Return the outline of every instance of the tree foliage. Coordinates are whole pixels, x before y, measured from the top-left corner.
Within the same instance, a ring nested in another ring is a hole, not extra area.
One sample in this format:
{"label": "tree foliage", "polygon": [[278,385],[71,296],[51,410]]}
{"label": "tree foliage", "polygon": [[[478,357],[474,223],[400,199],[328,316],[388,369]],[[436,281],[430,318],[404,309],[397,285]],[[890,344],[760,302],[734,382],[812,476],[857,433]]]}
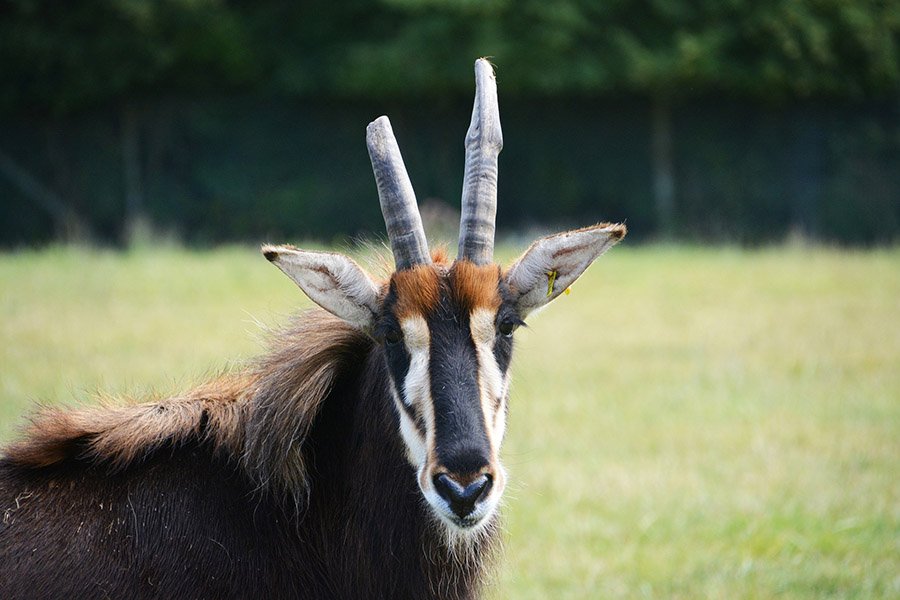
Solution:
{"label": "tree foliage", "polygon": [[236,12],[216,0],[165,0],[158,2],[135,0],[83,0],[63,3],[40,0],[8,0],[0,15],[0,72],[4,73],[0,89],[0,106],[7,109],[42,110],[61,113],[149,93],[168,93],[184,91],[212,91],[252,83],[257,76],[247,48],[252,46],[249,34]]}
{"label": "tree foliage", "polygon": [[500,67],[505,94],[540,95],[636,95],[686,97],[713,92],[773,99],[825,95],[856,97],[895,92],[900,86],[900,3],[871,0],[624,0],[601,2],[594,0],[412,0],[287,2],[283,0],[83,0],[62,3],[49,0],[7,0],[0,12],[0,107],[8,111],[33,110],[64,112],[130,97],[186,92],[216,94],[241,89],[263,90],[278,96],[438,96],[442,94],[467,94],[471,85],[468,64],[475,56],[491,56]]}
{"label": "tree foliage", "polygon": [[262,232],[329,237],[370,230],[378,219],[366,157],[359,143],[359,124],[384,111],[394,119],[422,197],[456,198],[459,193],[460,141],[456,123],[466,124],[471,106],[473,59],[488,55],[498,67],[509,146],[504,152],[504,192],[517,203],[500,205],[500,226],[596,218],[627,219],[637,233],[756,240],[782,236],[790,229],[841,241],[892,241],[900,231],[897,100],[900,96],[900,1],[873,0],[235,0],[0,0],[0,198],[0,245],[65,235],[128,240],[129,223],[148,222],[197,242],[258,237]]}

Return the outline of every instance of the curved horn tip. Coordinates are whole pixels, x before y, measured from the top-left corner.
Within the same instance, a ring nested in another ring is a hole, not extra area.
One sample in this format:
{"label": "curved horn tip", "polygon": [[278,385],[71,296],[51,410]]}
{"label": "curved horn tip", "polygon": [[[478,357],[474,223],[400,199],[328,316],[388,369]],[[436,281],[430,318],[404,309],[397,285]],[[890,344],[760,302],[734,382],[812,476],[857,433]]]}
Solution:
{"label": "curved horn tip", "polygon": [[479,58],[475,63],[475,96],[472,115],[472,120],[465,141],[466,145],[472,144],[483,145],[498,152],[502,149],[503,143],[502,129],[500,122],[497,83],[493,65],[486,58]]}
{"label": "curved horn tip", "polygon": [[382,115],[370,122],[367,127],[367,134],[377,129],[386,127],[390,127],[390,120],[386,115]]}
{"label": "curved horn tip", "polygon": [[498,156],[503,146],[503,138],[500,120],[497,86],[493,65],[486,58],[479,58],[475,63],[475,95],[471,121],[465,139],[465,167],[460,225],[459,257],[471,260],[477,264],[489,264],[493,259],[497,195]]}
{"label": "curved horn tip", "polygon": [[476,75],[485,74],[495,77],[495,70],[494,66],[487,57],[480,57],[475,62],[475,69]]}
{"label": "curved horn tip", "polygon": [[366,141],[370,149],[378,149],[380,153],[383,149],[385,140],[394,138],[392,127],[389,119],[386,115],[382,115],[368,124],[366,128]]}

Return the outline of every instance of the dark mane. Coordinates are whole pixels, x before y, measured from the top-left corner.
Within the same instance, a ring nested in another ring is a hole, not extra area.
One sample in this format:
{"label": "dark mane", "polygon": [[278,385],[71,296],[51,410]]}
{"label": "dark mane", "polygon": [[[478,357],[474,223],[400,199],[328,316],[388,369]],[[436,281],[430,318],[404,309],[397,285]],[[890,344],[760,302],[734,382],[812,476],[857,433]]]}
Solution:
{"label": "dark mane", "polygon": [[325,399],[333,389],[336,381],[346,371],[363,363],[373,344],[371,338],[335,316],[321,310],[314,310],[302,314],[288,327],[273,336],[270,351],[259,360],[251,371],[252,382],[246,392],[248,408],[242,424],[244,440],[240,460],[247,473],[263,489],[287,493],[298,507],[307,489],[305,442]]}
{"label": "dark mane", "polygon": [[43,407],[32,416],[20,439],[7,447],[4,454],[11,463],[24,468],[41,468],[72,460],[106,466],[111,471],[120,472],[156,452],[193,443],[205,444],[226,458],[242,465],[246,472],[261,488],[275,488],[298,499],[305,493],[306,479],[302,446],[322,403],[347,362],[364,356],[372,344],[365,335],[327,312],[315,310],[299,314],[290,326],[272,335],[270,351],[243,371],[224,375],[181,395],[137,403],[126,403],[105,399],[99,405],[79,407]]}

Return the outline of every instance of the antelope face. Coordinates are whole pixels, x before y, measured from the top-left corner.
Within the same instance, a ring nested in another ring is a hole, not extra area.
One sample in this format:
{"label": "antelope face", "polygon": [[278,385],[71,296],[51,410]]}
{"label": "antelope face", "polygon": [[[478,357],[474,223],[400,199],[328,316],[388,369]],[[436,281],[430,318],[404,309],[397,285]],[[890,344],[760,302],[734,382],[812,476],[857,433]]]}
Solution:
{"label": "antelope face", "polygon": [[625,226],[604,224],[539,239],[505,273],[495,264],[477,265],[464,257],[449,265],[437,261],[417,264],[395,272],[386,284],[376,284],[354,261],[340,254],[302,251],[288,246],[264,246],[263,253],[302,288],[310,298],[340,318],[369,333],[382,348],[400,433],[420,489],[435,515],[455,532],[471,532],[488,522],[499,502],[507,479],[498,456],[505,432],[513,333],[531,313],[560,295],[594,260],[625,235]]}
{"label": "antelope face", "polygon": [[449,526],[461,529],[477,528],[494,513],[507,480],[498,455],[505,431],[513,332],[522,322],[497,265],[478,266],[463,259],[448,267],[440,264],[422,266],[393,274],[374,333],[383,348],[408,459],[416,470],[418,486],[436,515]]}
{"label": "antelope face", "polygon": [[481,58],[475,64],[476,90],[472,119],[467,135],[458,260],[451,265],[431,260],[411,185],[387,116],[376,119],[367,129],[367,143],[397,270],[386,285],[377,285],[355,262],[339,254],[303,251],[287,246],[264,246],[263,254],[289,276],[319,305],[369,334],[382,346],[400,431],[419,486],[432,511],[453,531],[473,532],[488,521],[499,503],[506,477],[498,457],[505,430],[513,332],[531,312],[559,296],[600,255],[625,235],[624,225],[603,224],[538,239],[505,273],[493,263],[494,217],[496,212],[498,155],[503,145],[493,67]]}

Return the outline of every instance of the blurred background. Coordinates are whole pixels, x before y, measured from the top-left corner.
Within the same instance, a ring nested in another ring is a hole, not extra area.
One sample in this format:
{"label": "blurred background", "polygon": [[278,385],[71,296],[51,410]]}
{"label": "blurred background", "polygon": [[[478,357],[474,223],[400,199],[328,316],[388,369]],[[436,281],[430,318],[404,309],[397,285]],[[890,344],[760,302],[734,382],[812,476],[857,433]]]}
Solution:
{"label": "blurred background", "polygon": [[539,233],[606,220],[627,222],[630,234],[516,337],[510,421],[503,457],[511,478],[505,497],[506,551],[486,594],[495,599],[669,598],[900,598],[900,113],[900,3],[895,0],[412,0],[291,2],[268,0],[1,0],[0,22],[0,445],[10,440],[36,402],[95,403],[98,393],[140,401],[178,393],[265,350],[259,327],[279,327],[294,309],[311,307],[294,285],[258,255],[259,242],[292,242],[347,251],[378,272],[378,246],[352,249],[355,239],[385,239],[364,137],[366,124],[383,113],[391,117],[432,241],[456,242],[464,141],[472,104],[474,59],[489,55],[497,68],[505,147],[500,157],[497,259],[505,265]]}
{"label": "blurred background", "polygon": [[315,238],[330,241],[382,229],[364,143],[364,126],[381,113],[391,117],[420,201],[436,214],[455,209],[461,192],[462,142],[471,108],[474,57],[489,56],[497,66],[506,147],[501,156],[499,223],[501,232],[601,220],[628,221],[632,240],[668,238],[756,243],[783,239],[790,234],[851,245],[896,241],[900,227],[900,3],[875,0],[684,1],[400,0],[367,1],[85,0],[64,3],[35,0],[6,0],[0,10],[0,246],[13,247],[57,240],[86,240],[105,245],[127,244],[133,235],[163,235],[197,245],[240,240]]}

